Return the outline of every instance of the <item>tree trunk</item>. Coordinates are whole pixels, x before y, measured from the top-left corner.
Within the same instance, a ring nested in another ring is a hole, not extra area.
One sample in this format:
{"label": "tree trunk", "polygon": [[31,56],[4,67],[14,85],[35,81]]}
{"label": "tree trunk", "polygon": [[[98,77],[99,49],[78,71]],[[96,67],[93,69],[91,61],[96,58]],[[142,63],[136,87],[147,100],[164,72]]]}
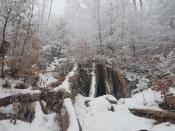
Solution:
{"label": "tree trunk", "polygon": [[49,22],[51,14],[53,2],[53,0],[51,0],[50,9],[49,9],[48,22]]}
{"label": "tree trunk", "polygon": [[42,12],[42,16],[41,17],[43,23],[43,21],[44,14],[45,8],[46,0],[44,0]]}
{"label": "tree trunk", "polygon": [[1,72],[1,77],[4,78],[5,77],[4,74],[5,76],[4,72],[5,58],[5,43],[6,39],[5,41],[6,37],[6,32],[8,20],[8,16],[5,20],[5,22],[3,28],[3,35],[2,33],[3,36],[1,48],[2,56],[1,55],[2,59]]}

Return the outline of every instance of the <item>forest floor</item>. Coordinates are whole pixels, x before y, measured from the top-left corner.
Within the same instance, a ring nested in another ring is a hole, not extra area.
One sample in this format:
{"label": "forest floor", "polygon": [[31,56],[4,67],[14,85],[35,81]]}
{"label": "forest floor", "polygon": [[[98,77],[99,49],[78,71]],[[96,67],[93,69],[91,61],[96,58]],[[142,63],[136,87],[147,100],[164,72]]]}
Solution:
{"label": "forest floor", "polygon": [[[134,95],[130,98],[121,99],[117,101],[117,104],[112,104],[105,98],[108,97],[113,97],[111,96],[103,96],[96,98],[91,98],[80,95],[77,96],[76,99],[75,105],[76,113],[81,123],[83,131],[138,131],[142,130],[153,131],[174,131],[175,129],[175,125],[168,123],[163,123],[155,125],[154,126],[155,120],[152,120],[139,117],[133,115],[128,109],[136,108],[147,109],[152,109],[160,111],[161,110],[158,106],[158,103],[162,101],[160,93],[152,91],[153,90],[149,89],[142,92],[138,93]],[[88,107],[83,103],[88,100],[89,102],[89,107]],[[111,106],[113,106],[113,110],[111,110]]]}
{"label": "forest floor", "polygon": [[[158,105],[162,100],[160,92],[156,92],[149,88],[142,91],[132,95],[130,98],[125,98],[117,99],[111,95],[105,95],[94,98],[93,95],[89,97],[82,96],[80,93],[75,97],[74,103],[69,99],[64,99],[64,105],[67,107],[70,118],[70,125],[67,131],[78,131],[77,119],[79,120],[82,131],[175,131],[175,125],[168,122],[162,123],[157,123],[155,120],[151,119],[142,118],[134,115],[128,110],[133,108],[146,109],[151,109],[159,111],[163,111],[161,110]],[[56,113],[52,112],[49,114],[44,114],[39,103],[40,102],[36,102],[35,112],[35,116],[34,120],[30,123],[17,120],[17,123],[15,125],[11,123],[9,119],[5,120],[0,120],[0,131],[43,131],[60,131],[61,128],[57,117]],[[1,83],[0,88],[0,98],[4,98],[4,97],[17,94],[34,93],[34,92],[29,85],[28,89],[21,90],[12,88],[10,89],[3,89],[1,84],[6,81],[1,79],[0,82]],[[49,73],[40,75],[45,85],[42,86],[46,87],[51,83],[56,81],[56,79],[52,73]],[[0,108],[0,113],[13,113],[14,111],[12,105],[8,105],[10,106]],[[9,79],[13,88],[17,84],[21,83],[24,80],[17,80]],[[61,87],[67,89],[67,79],[62,83]],[[168,93],[173,93],[175,96],[175,89],[171,88]],[[145,83],[140,83],[137,88],[145,86]],[[71,76],[74,72],[70,72],[67,76]]]}
{"label": "forest floor", "polygon": [[[158,102],[162,101],[160,93],[152,91],[151,88],[140,93],[135,94],[131,98],[121,99],[117,101],[117,104],[111,104],[106,98],[112,99],[114,102],[115,98],[109,95],[102,96],[97,98],[85,97],[80,94],[76,96],[75,105],[75,113],[79,120],[83,131],[138,131],[142,130],[153,131],[175,131],[175,125],[168,122],[155,125],[156,120],[146,119],[132,115],[128,109],[133,108],[140,108],[147,109],[162,110],[158,106]],[[8,120],[4,120],[0,121],[0,130],[7,131],[23,131],[25,128],[25,131],[58,131],[60,128],[58,122],[55,118],[56,114],[54,113],[47,115],[43,114],[40,107],[38,102],[36,105],[36,111],[35,118],[31,124],[23,122],[18,120],[16,125],[14,125]],[[4,109],[4,112],[11,112],[12,108],[10,105],[8,108],[1,108],[1,113]],[[89,105],[88,108],[85,104],[84,105],[85,101],[89,101]],[[111,106],[113,106],[114,110],[111,110]],[[72,128],[72,131],[77,131]]]}

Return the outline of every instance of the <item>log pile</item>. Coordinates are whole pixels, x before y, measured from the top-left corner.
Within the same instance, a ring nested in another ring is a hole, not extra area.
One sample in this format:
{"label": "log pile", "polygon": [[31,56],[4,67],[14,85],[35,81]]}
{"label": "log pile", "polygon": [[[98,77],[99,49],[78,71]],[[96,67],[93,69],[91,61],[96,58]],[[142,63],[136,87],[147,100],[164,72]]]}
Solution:
{"label": "log pile", "polygon": [[[49,111],[55,112],[59,114],[63,108],[63,103],[65,98],[72,98],[77,94],[80,81],[80,77],[79,74],[78,69],[72,71],[68,77],[65,77],[65,76],[60,79],[57,80],[59,81],[55,84],[57,85],[52,85],[53,87],[57,87],[52,90],[50,88],[37,90],[32,90],[28,92],[25,92],[6,97],[0,98],[0,107],[5,107],[11,104],[17,103],[20,104],[31,103],[39,101],[42,109],[45,114],[49,113]],[[11,119],[13,115],[14,114],[8,114],[0,113],[0,120],[9,119]],[[61,126],[62,129],[64,129],[68,128],[69,124],[70,123],[64,123],[64,120]],[[21,115],[15,115],[15,123],[17,118],[18,119],[22,120],[20,116]],[[64,119],[69,117],[68,114],[65,113],[63,116]],[[66,90],[62,89],[62,87],[66,89],[70,89],[70,93]],[[59,85],[64,81],[64,79],[66,84]],[[47,103],[46,104],[46,105],[42,103],[43,102]],[[58,88],[60,87],[61,89]],[[68,81],[68,85],[67,83]]]}
{"label": "log pile", "polygon": [[[39,101],[43,100],[44,101],[53,108],[54,108],[55,108],[56,102],[58,105],[56,106],[58,106],[57,108],[60,108],[62,105],[63,99],[69,96],[66,96],[66,91],[64,90],[55,90],[45,89],[41,88],[43,89],[28,92],[26,93],[21,93],[14,95],[5,97],[0,99],[0,107],[9,105],[15,103],[13,102],[20,103],[24,103],[29,102],[27,103]],[[78,73],[75,73],[70,76],[71,77],[65,78],[68,79],[69,84],[69,88],[72,92],[73,89],[73,91],[77,89],[79,80],[79,76]]]}

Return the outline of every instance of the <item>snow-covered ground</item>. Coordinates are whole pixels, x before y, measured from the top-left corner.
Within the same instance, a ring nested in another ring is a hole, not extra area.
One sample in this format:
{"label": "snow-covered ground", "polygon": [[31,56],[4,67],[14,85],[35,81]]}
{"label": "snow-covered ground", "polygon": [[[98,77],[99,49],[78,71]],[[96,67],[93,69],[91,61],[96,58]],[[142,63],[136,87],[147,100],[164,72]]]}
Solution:
{"label": "snow-covered ground", "polygon": [[[175,125],[168,123],[163,123],[158,125],[154,125],[154,120],[147,119],[135,116],[127,109],[134,108],[145,108],[157,110],[162,110],[158,108],[158,102],[162,101],[160,93],[152,91],[151,89],[148,89],[144,91],[134,95],[130,98],[128,98],[117,100],[111,95],[107,95],[95,98],[89,97],[85,97],[81,95],[77,95],[75,99],[75,105],[74,103],[75,110],[74,112],[73,106],[70,99],[66,99],[64,104],[68,111],[70,117],[70,121],[71,125],[69,128],[70,131],[76,131],[78,129],[77,120],[77,116],[80,123],[83,131],[138,131],[142,130],[155,131],[175,131]],[[39,103],[37,101],[36,106],[36,111],[35,118],[31,124],[20,121],[17,121],[16,125],[11,124],[9,120],[0,121],[0,131],[23,131],[25,128],[25,131],[59,131],[59,123],[56,118],[56,114],[54,113],[48,115],[44,115],[41,110]],[[174,88],[169,90],[172,92],[175,92]],[[1,111],[5,109],[1,109]]]}
{"label": "snow-covered ground", "polygon": [[[129,98],[123,99],[118,100],[118,104],[111,104],[106,98],[106,96],[104,96],[96,98],[90,98],[79,95],[76,97],[75,108],[78,118],[80,121],[83,131],[138,131],[142,130],[155,131],[174,131],[175,129],[175,125],[169,123],[165,123],[157,125],[154,125],[154,120],[147,119],[135,116],[134,115],[130,113],[129,108],[147,108],[151,109],[160,110],[158,107],[158,102],[162,101],[160,93],[155,92],[150,89],[148,89]],[[114,112],[110,110],[113,105]],[[87,106],[87,101],[89,106]]]}
{"label": "snow-covered ground", "polygon": [[[15,86],[23,83],[23,79],[15,80],[11,78],[3,79],[0,78],[0,98],[2,98],[8,96],[17,94],[24,93],[29,92],[27,93],[33,92],[35,91],[31,91],[31,86],[29,85],[30,86],[26,89],[20,90],[22,89],[16,89],[14,88]],[[6,88],[8,89],[3,88],[2,85],[5,84],[5,83],[7,79],[10,84],[11,82],[11,88]]]}
{"label": "snow-covered ground", "polygon": [[47,115],[43,114],[42,109],[41,111],[41,107],[38,101],[36,104],[35,117],[32,123],[31,124],[21,121],[17,120],[17,121],[16,125],[15,125],[11,123],[10,124],[10,120],[4,120],[0,121],[0,131],[59,131],[60,127],[59,129],[59,124],[57,119],[56,118],[56,114],[54,113]]}
{"label": "snow-covered ground", "polygon": [[[123,98],[118,100],[114,97],[110,95],[105,95],[100,97],[94,98],[95,94],[95,90],[96,78],[94,74],[94,69],[91,73],[92,75],[91,92],[89,97],[85,97],[79,94],[75,97],[75,101],[73,102],[69,98],[64,100],[64,105],[66,108],[69,115],[69,122],[70,120],[68,131],[79,131],[79,127],[78,122],[79,121],[83,131],[138,131],[142,130],[153,131],[175,131],[175,125],[168,123],[162,123],[154,126],[155,120],[147,119],[135,116],[128,110],[132,108],[162,110],[158,107],[158,103],[162,101],[161,94],[150,89],[146,89],[148,81],[144,77],[140,79],[139,84],[137,84],[138,89],[144,89],[144,91],[137,93],[130,98]],[[43,114],[39,102],[36,102],[36,110],[35,117],[31,124],[24,122],[18,120],[15,126],[8,120],[4,120],[0,121],[0,131],[45,131],[60,131],[59,122],[56,113],[52,113],[47,115]],[[17,81],[13,80],[9,80],[12,84],[12,89],[3,89],[1,84],[0,87],[0,98],[10,95],[20,93],[39,93],[39,90],[34,91],[29,88],[22,90],[14,89],[13,86],[22,82],[22,80]],[[54,91],[58,91],[63,90],[70,92],[69,85],[69,78],[76,74],[78,68],[76,64],[72,71],[68,75],[63,83],[59,86],[54,89]],[[48,85],[56,80],[51,72],[47,74],[40,75],[40,77],[45,84]],[[0,108],[0,113],[12,113],[13,109],[12,105],[8,105],[10,106]],[[175,95],[175,89],[171,87],[170,92]],[[6,81],[1,79],[0,78],[0,83],[3,83]]]}

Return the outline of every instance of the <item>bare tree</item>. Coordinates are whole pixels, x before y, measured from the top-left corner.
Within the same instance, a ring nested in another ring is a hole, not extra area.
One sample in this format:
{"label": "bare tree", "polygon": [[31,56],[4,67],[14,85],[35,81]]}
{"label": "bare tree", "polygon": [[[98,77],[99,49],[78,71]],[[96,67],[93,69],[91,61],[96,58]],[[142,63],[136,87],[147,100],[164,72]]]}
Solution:
{"label": "bare tree", "polygon": [[46,0],[44,0],[42,11],[42,15],[41,18],[43,22],[43,20],[45,10]]}
{"label": "bare tree", "polygon": [[97,0],[95,3],[97,7],[97,14],[96,19],[98,30],[99,35],[99,39],[101,50],[101,55],[103,51],[103,47],[102,34],[102,29],[101,16],[101,12],[100,14],[101,9],[101,5],[100,0]]}
{"label": "bare tree", "polygon": [[49,22],[51,14],[53,4],[53,0],[51,0],[49,12],[48,18],[48,22]]}
{"label": "bare tree", "polygon": [[122,0],[122,25],[121,38],[121,48],[123,45],[124,34],[125,22],[126,8],[126,7],[129,0]]}
{"label": "bare tree", "polygon": [[[0,10],[0,17],[2,29],[2,42],[1,47],[2,67],[1,76],[4,77],[5,75],[4,70],[5,62],[10,69],[11,73],[14,71],[18,70],[18,71],[24,67],[29,67],[36,62],[36,61],[38,57],[39,46],[40,42],[39,43],[38,37],[37,30],[36,32],[37,27],[33,18],[34,12],[34,10],[35,0],[25,1],[27,0],[13,0],[15,1],[7,0],[3,0],[3,1],[0,5],[2,10]],[[10,57],[6,60],[4,59],[7,54]],[[10,43],[8,47],[8,51],[7,48],[7,43]],[[28,58],[26,61],[26,57]],[[7,31],[10,30],[9,32]]]}
{"label": "bare tree", "polygon": [[31,9],[29,15],[27,26],[26,33],[26,38],[24,40],[23,47],[22,45],[21,57],[23,55],[25,51],[25,47],[30,36],[30,33],[33,16],[34,10],[34,0],[33,0],[31,4]]}
{"label": "bare tree", "polygon": [[139,2],[141,9],[143,8],[143,4],[142,0],[139,0]]}
{"label": "bare tree", "polygon": [[92,13],[93,13],[93,19],[95,19],[96,24],[98,32],[99,41],[100,47],[100,53],[102,56],[103,52],[103,43],[102,28],[102,20],[101,16],[102,18],[101,10],[102,12],[102,7],[101,2],[103,1],[99,0],[92,0],[94,1],[90,0],[87,0],[88,5],[89,7],[87,8],[90,8]]}
{"label": "bare tree", "polygon": [[4,78],[5,76],[4,72],[5,58],[6,49],[5,49],[7,41],[6,43],[6,31],[8,27],[8,25],[12,19],[11,16],[12,11],[13,1],[9,0],[3,0],[0,6],[1,6],[0,14],[1,18],[1,22],[3,27],[2,36],[1,51],[2,64],[1,67],[1,77]]}

